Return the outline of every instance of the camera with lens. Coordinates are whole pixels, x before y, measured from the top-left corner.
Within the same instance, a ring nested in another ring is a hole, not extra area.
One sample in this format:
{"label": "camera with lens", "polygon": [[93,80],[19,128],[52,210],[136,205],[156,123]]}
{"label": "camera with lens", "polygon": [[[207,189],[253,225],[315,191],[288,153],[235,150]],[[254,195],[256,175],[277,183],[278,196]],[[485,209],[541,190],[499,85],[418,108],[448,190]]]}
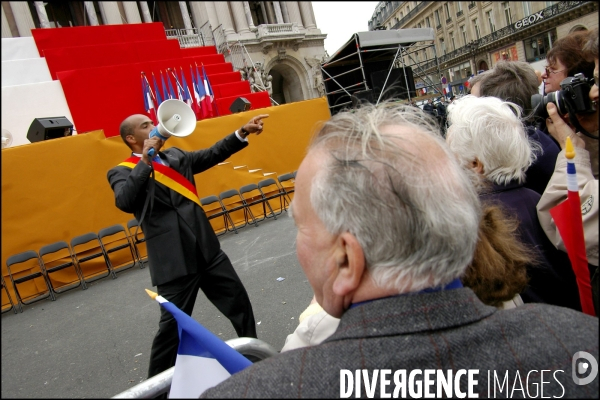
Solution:
{"label": "camera with lens", "polygon": [[536,94],[531,96],[531,105],[535,116],[545,120],[548,116],[546,107],[549,102],[555,104],[559,114],[563,116],[567,114],[588,114],[596,112],[589,97],[589,92],[592,85],[589,79],[585,77],[581,72],[572,77],[566,77],[560,84],[561,90],[545,95]]}

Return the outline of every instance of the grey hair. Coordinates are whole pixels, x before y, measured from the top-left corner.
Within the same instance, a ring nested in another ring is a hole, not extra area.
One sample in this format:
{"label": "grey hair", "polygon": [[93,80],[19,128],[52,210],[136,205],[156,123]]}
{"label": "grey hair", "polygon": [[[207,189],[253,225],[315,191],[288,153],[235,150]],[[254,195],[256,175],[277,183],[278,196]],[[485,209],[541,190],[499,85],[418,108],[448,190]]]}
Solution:
{"label": "grey hair", "polygon": [[483,174],[489,180],[500,185],[506,184],[514,180],[524,182],[526,171],[536,158],[536,153],[541,151],[540,145],[530,139],[521,120],[521,108],[513,103],[504,101],[495,97],[477,97],[469,95],[462,98],[450,105],[448,118],[450,124],[446,138],[450,148],[461,161],[464,167],[468,167],[473,160],[479,160],[483,165],[484,169]]}
{"label": "grey hair", "polygon": [[326,157],[326,167],[318,171],[312,181],[310,197],[312,207],[328,231],[335,235],[348,231],[355,236],[364,251],[366,264],[376,286],[396,289],[401,293],[414,291],[445,284],[460,276],[472,259],[476,243],[481,210],[477,193],[469,178],[448,149],[433,120],[421,110],[413,107],[388,103],[377,107],[366,105],[356,110],[338,113],[323,125],[310,144],[309,151]]}

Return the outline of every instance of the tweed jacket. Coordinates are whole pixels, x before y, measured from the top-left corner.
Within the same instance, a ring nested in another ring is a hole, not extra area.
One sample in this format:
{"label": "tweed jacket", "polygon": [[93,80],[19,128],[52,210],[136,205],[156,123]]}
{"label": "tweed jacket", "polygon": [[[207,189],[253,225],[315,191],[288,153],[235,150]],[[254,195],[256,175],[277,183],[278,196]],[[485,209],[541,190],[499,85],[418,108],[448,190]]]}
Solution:
{"label": "tweed jacket", "polygon": [[[153,286],[161,285],[181,277],[201,271],[216,255],[220,248],[220,243],[202,208],[197,204],[173,190],[155,181],[155,191],[153,208],[151,214],[148,206],[147,214],[142,221],[142,228],[146,239],[151,279]],[[170,167],[180,173],[194,185],[194,175],[202,172],[225,160],[233,154],[247,146],[248,142],[243,142],[233,133],[218,142],[210,148],[191,152],[187,152],[176,148],[171,148],[159,153],[160,159],[165,159]],[[115,194],[116,207],[127,213],[132,213],[139,222],[147,194],[152,167],[139,161],[133,169],[123,166],[117,166],[108,171],[107,177]]]}
{"label": "tweed jacket", "polygon": [[[394,391],[393,378],[394,371],[424,369],[444,370],[479,369],[474,392],[481,397],[492,397],[495,393],[488,394],[488,372],[493,382],[494,372],[501,382],[506,375],[510,384],[501,391],[496,387],[495,397],[522,396],[520,391],[511,392],[517,378],[524,386],[529,371],[529,392],[533,397],[534,382],[544,381],[544,396],[560,396],[564,393],[565,398],[598,398],[598,378],[587,385],[576,385],[571,376],[573,354],[580,351],[588,352],[598,360],[598,319],[573,310],[542,304],[526,304],[515,309],[501,310],[483,304],[468,287],[450,290],[393,297],[368,302],[345,312],[335,333],[321,344],[289,351],[256,363],[203,393],[204,398],[238,398],[242,397],[285,398],[297,397],[316,398],[340,398],[341,368],[349,371],[366,370],[371,377],[375,369],[391,369],[392,385],[387,388],[388,395]],[[460,380],[461,391],[466,393],[466,378],[464,374]],[[381,398],[379,380],[374,389],[374,398]],[[360,396],[366,396],[364,384]],[[552,370],[541,375],[540,370]]]}

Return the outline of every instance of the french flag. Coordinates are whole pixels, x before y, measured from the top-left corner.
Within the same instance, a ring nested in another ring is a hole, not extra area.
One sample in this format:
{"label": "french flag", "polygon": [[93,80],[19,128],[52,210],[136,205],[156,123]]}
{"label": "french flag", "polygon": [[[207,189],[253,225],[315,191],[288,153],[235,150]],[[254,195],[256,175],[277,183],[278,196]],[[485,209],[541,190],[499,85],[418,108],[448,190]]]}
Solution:
{"label": "french flag", "polygon": [[208,117],[213,117],[214,113],[212,104],[214,100],[214,94],[213,92],[205,70],[204,65],[202,65],[202,72],[203,78],[204,90],[206,94],[203,100],[202,108],[207,118]]}
{"label": "french flag", "polygon": [[164,308],[171,313],[177,322],[180,340],[171,386],[169,398],[197,398],[207,389],[215,386],[232,375],[253,364],[250,361],[204,327],[173,304],[150,290],[145,291]]}
{"label": "french flag", "polygon": [[192,79],[193,98],[192,107],[196,115],[197,119],[201,118],[201,105],[200,107],[201,100],[200,95],[198,90],[197,79],[194,73],[191,64],[190,66],[190,72]]}
{"label": "french flag", "polygon": [[589,269],[585,245],[582,216],[580,199],[574,160],[575,156],[575,151],[570,137],[566,138],[565,155],[567,159],[567,199],[563,202],[550,210],[550,213],[562,238],[573,269],[576,277],[582,309],[584,313],[594,316],[596,315],[593,303]]}
{"label": "french flag", "polygon": [[158,123],[156,111],[152,98],[149,85],[142,75],[142,85],[144,100],[145,110],[149,115],[154,124],[157,125]]}

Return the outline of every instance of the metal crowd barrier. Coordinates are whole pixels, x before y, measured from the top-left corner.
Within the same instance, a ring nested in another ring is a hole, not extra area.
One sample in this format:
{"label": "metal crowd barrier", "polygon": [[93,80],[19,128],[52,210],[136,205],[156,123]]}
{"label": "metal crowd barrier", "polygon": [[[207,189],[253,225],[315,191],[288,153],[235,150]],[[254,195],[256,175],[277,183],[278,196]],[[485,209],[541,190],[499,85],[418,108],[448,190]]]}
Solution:
{"label": "metal crowd barrier", "polygon": [[[173,376],[174,367],[165,371],[134,386],[112,397],[113,399],[120,398],[138,399],[145,398],[154,398],[164,393],[169,392]],[[256,362],[272,356],[279,353],[271,345],[261,340],[253,338],[242,337],[228,340],[226,343],[241,354],[247,357],[252,361]]]}

